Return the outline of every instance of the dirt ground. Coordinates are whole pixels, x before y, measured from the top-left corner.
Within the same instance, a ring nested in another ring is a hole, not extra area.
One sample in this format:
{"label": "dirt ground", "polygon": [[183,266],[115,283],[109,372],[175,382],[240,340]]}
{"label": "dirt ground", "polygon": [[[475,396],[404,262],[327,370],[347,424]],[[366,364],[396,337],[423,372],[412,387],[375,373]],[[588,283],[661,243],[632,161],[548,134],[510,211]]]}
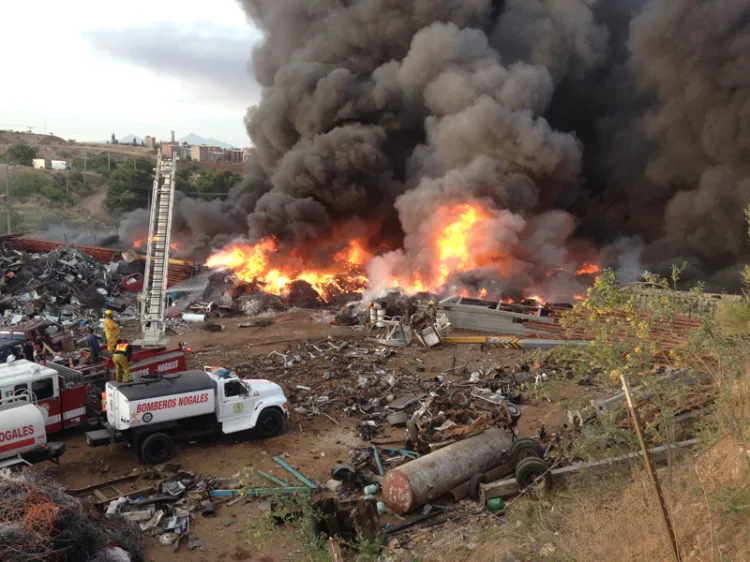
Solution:
{"label": "dirt ground", "polygon": [[[338,415],[309,417],[293,413],[281,436],[267,440],[222,438],[197,445],[178,445],[174,459],[185,470],[215,477],[230,477],[246,466],[288,477],[271,459],[276,455],[283,455],[291,465],[316,482],[324,483],[329,479],[331,466],[346,463],[351,448],[365,446],[354,429],[359,419]],[[192,347],[188,366],[220,365],[231,368],[276,351],[283,353],[298,340],[314,340],[349,341],[352,346],[367,338],[366,332],[356,328],[334,326],[320,321],[320,314],[309,311],[294,311],[274,317],[274,325],[262,328],[239,328],[237,324],[247,319],[226,319],[219,322],[225,326],[224,331],[213,333],[198,331],[171,338],[173,345],[182,340]],[[261,551],[253,541],[246,522],[262,514],[256,502],[249,499],[231,506],[221,505],[213,518],[197,517],[190,531],[205,542],[205,551],[191,551],[183,544],[176,554],[149,538],[149,555],[152,562],[205,562],[241,560],[270,562],[295,559],[296,546],[282,533]],[[534,359],[528,351],[498,349],[480,350],[479,345],[443,345],[429,350],[416,346],[396,350],[396,355],[388,360],[387,368],[396,372],[401,370],[431,379],[452,367],[454,354],[456,371],[518,366]],[[61,436],[68,448],[60,467],[51,468],[63,484],[71,489],[84,487],[120,477],[140,468],[140,464],[124,445],[89,449],[81,432]],[[543,422],[550,433],[566,422],[566,412],[603,395],[603,390],[566,380],[550,380],[540,385],[542,391],[526,393],[519,425],[520,436],[533,436]],[[310,386],[320,386],[325,366],[318,361],[310,365]],[[377,440],[404,439],[404,428],[391,428],[384,424],[385,432]],[[284,385],[283,376],[276,373],[254,373],[256,377],[265,376]],[[351,381],[338,379],[324,384],[355,384],[358,373],[350,372]],[[445,553],[445,560],[455,560],[457,553]],[[458,379],[458,375],[447,373],[446,377]]]}

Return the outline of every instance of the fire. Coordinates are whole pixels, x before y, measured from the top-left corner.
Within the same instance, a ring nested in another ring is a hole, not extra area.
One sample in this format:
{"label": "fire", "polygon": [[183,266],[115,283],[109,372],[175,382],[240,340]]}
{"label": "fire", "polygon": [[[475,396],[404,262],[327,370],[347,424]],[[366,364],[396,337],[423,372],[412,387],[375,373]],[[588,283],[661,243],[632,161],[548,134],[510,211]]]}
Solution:
{"label": "fire", "polygon": [[584,263],[577,269],[576,273],[578,276],[587,275],[592,275],[597,274],[601,271],[598,265],[589,263]]}
{"label": "fire", "polygon": [[[272,266],[271,262],[278,257],[278,248],[274,238],[266,238],[254,245],[235,245],[212,255],[206,262],[208,268],[230,268],[238,278],[245,282],[257,282],[263,285],[264,290],[273,294],[284,295],[289,292],[291,283],[297,280],[307,281],[324,301],[333,293],[342,293],[363,289],[367,282],[367,278],[359,274],[349,274],[345,271],[317,271],[305,269],[298,270]],[[347,250],[340,252],[341,256],[336,258],[348,264],[354,264],[359,260],[363,260],[367,254],[359,242],[353,241]]]}
{"label": "fire", "polygon": [[465,271],[478,267],[470,249],[472,236],[475,232],[477,225],[487,218],[485,212],[477,206],[468,204],[461,204],[451,209],[450,215],[459,214],[458,219],[446,226],[438,236],[435,243],[439,259],[439,276],[432,285],[436,287],[442,286],[450,274],[455,271]]}
{"label": "fire", "polygon": [[[320,247],[297,248],[284,252],[273,237],[267,237],[254,244],[236,244],[220,250],[210,257],[206,263],[207,268],[228,268],[242,281],[258,283],[265,291],[279,295],[287,295],[296,280],[308,282],[325,302],[335,294],[362,291],[368,284],[368,278],[362,273],[374,258],[364,241],[356,238],[348,239],[344,247],[335,237],[328,247],[334,246],[334,251],[320,252]],[[438,208],[431,219],[432,228],[425,240],[427,255],[433,256],[433,260],[407,266],[413,266],[409,272],[393,273],[378,282],[411,294],[423,292],[443,293],[453,285],[455,275],[480,269],[494,269],[500,277],[506,277],[512,270],[514,257],[508,249],[500,247],[487,251],[484,223],[495,218],[478,203],[467,202]],[[584,263],[576,268],[570,262],[547,272],[547,278],[559,271],[576,272],[579,276],[599,273],[598,265]],[[497,299],[499,295],[490,295],[488,289],[472,290],[457,282],[457,291],[460,296]],[[533,295],[525,297],[542,305],[546,302],[542,296]],[[313,263],[326,265],[316,268]],[[327,249],[324,242],[321,249]]]}
{"label": "fire", "polygon": [[[131,246],[135,249],[140,249],[144,247],[147,241],[147,237],[144,237],[134,240]],[[179,248],[177,243],[171,243],[170,246],[171,249],[176,251],[180,249]],[[159,237],[155,235],[152,238],[152,242],[157,242]]]}
{"label": "fire", "polygon": [[373,257],[362,247],[362,243],[356,239],[351,239],[349,243],[348,247],[335,254],[334,259],[338,262],[346,263],[352,266],[363,266]]}

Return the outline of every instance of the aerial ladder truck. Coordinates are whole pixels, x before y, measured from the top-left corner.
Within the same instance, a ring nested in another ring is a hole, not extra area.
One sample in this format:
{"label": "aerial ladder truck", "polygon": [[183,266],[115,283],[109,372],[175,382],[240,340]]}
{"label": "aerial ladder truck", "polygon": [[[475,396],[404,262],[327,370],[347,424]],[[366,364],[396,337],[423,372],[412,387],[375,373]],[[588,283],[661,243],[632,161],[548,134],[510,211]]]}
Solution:
{"label": "aerial ladder truck", "polygon": [[159,150],[154,180],[143,287],[140,297],[140,318],[142,338],[134,343],[145,348],[160,348],[166,345],[165,325],[168,294],[167,289],[172,218],[174,201],[176,162],[174,155],[170,158],[163,158]]}

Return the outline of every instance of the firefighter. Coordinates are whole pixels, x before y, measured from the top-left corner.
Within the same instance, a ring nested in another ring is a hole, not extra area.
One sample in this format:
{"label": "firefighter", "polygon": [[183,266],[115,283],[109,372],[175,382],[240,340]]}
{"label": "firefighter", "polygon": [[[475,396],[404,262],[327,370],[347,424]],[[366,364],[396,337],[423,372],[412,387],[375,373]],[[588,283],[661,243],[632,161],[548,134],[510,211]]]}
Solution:
{"label": "firefighter", "polygon": [[130,383],[130,374],[129,363],[132,356],[132,347],[125,339],[118,339],[112,358],[115,365],[115,380],[119,382]]}
{"label": "firefighter", "polygon": [[113,319],[113,314],[111,310],[106,310],[104,314],[104,332],[107,343],[107,349],[110,353],[114,352],[117,344],[120,332],[119,328]]}

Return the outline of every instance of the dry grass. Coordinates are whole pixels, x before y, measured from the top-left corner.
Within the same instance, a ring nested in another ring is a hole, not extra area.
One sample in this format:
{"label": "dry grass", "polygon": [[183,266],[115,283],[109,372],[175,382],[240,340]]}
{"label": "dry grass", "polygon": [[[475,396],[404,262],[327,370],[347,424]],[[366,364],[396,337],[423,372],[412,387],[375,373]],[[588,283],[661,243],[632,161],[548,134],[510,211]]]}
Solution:
{"label": "dry grass", "polygon": [[[648,476],[642,468],[634,468],[630,473],[586,479],[560,490],[543,500],[523,500],[510,507],[507,524],[488,534],[472,559],[479,561],[496,560],[497,553],[505,551],[522,560],[535,560],[543,545],[554,546],[554,553],[544,559],[554,561],[597,562],[608,561],[659,562],[673,559],[656,500]],[[745,451],[737,444],[727,438],[702,454],[685,457],[673,466],[659,471],[683,558],[698,561],[750,561],[750,485]]]}
{"label": "dry grass", "polygon": [[[637,464],[629,471],[603,476],[583,476],[566,487],[554,490],[541,500],[522,499],[508,509],[508,524],[497,528],[485,537],[473,560],[496,560],[497,552],[510,552],[519,560],[536,560],[542,545],[554,546],[554,554],[544,558],[551,561],[597,562],[606,561],[660,562],[673,559],[658,505],[649,479],[641,464]],[[745,375],[726,384],[724,400],[718,403],[714,424],[700,435],[702,446],[700,450],[685,451],[668,466],[658,471],[681,551],[684,560],[712,562],[750,562],[750,445],[738,436],[742,431],[746,436],[750,410],[750,376],[746,369]]]}

